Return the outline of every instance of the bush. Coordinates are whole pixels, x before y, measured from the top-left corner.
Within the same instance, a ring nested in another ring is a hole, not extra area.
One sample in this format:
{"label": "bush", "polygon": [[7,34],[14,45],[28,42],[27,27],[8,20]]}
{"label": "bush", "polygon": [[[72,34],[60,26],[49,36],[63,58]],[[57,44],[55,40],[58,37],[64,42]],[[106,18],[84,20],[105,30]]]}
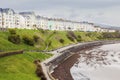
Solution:
{"label": "bush", "polygon": [[48,44],[48,46],[51,46],[52,42],[53,41],[49,41]]}
{"label": "bush", "polygon": [[23,40],[25,44],[32,46],[34,46],[34,40],[28,36],[24,35],[26,36],[23,36]]}
{"label": "bush", "polygon": [[14,29],[9,29],[10,34],[16,34],[16,30]]}
{"label": "bush", "polygon": [[63,44],[64,43],[64,39],[59,39],[59,42]]}
{"label": "bush", "polygon": [[9,29],[10,36],[9,34],[8,39],[8,40],[13,43],[15,44],[19,44],[21,41],[20,36],[16,34],[16,30],[14,29]]}
{"label": "bush", "polygon": [[78,42],[82,41],[82,39],[80,35],[77,36],[77,40]]}
{"label": "bush", "polygon": [[41,80],[47,80],[47,79],[43,71],[41,64],[39,64],[40,62],[40,60],[35,60],[34,63],[36,64],[37,68],[35,72],[36,72],[37,76],[41,78]]}
{"label": "bush", "polygon": [[11,42],[15,44],[19,44],[21,41],[20,36],[15,34],[11,34],[13,35],[8,36],[8,40]]}
{"label": "bush", "polygon": [[36,35],[33,36],[34,42],[38,42],[38,41],[40,37]]}
{"label": "bush", "polygon": [[41,29],[38,30],[42,31],[40,32],[44,34],[45,32],[45,30]]}
{"label": "bush", "polygon": [[74,42],[74,38],[71,36],[67,34],[67,38],[72,41]]}
{"label": "bush", "polygon": [[68,31],[66,36],[67,36],[68,39],[74,42],[75,40],[76,38],[77,40],[76,34],[75,36],[74,32],[70,31]]}

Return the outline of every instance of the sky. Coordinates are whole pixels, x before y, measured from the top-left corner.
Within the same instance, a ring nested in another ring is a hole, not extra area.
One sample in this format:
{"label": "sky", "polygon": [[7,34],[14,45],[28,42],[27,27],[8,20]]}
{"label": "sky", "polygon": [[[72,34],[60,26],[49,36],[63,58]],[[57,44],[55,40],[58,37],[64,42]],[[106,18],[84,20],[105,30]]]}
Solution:
{"label": "sky", "polygon": [[73,20],[78,21],[85,21],[92,22],[100,24],[104,24],[113,26],[117,26],[120,27],[120,0],[1,0],[0,3],[0,8],[11,8],[15,10],[15,12],[30,11],[35,11],[35,13],[41,15],[41,16],[57,18],[61,18]]}

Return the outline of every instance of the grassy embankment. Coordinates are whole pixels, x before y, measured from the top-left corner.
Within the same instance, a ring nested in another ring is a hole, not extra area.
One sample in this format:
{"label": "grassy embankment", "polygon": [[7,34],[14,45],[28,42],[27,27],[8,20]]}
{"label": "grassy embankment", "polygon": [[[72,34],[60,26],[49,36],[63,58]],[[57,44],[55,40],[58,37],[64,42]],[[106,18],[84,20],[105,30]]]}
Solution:
{"label": "grassy embankment", "polygon": [[[62,31],[46,31],[40,30],[42,31],[34,30],[16,30],[16,32],[19,36],[20,35],[21,40],[20,44],[15,44],[9,41],[8,40],[8,36],[10,35],[9,31],[4,32],[0,31],[0,51],[6,51],[23,50],[27,51],[32,50],[49,50],[57,48],[71,44],[79,42],[90,41],[97,40],[101,39],[102,35],[102,33],[92,32],[78,32],[70,33],[70,38],[71,36],[73,40],[69,39],[66,35],[68,34],[68,32]],[[39,80],[35,73],[35,66],[33,62],[36,58],[37,59],[43,60],[51,56],[50,54],[41,53],[37,52],[26,52],[23,54],[15,55],[7,57],[0,58],[0,80]],[[25,35],[31,37],[31,38],[35,35],[39,36],[39,41],[34,43],[34,46],[26,45],[22,39],[23,35],[24,37]],[[49,47],[48,45],[49,43]]]}
{"label": "grassy embankment", "polygon": [[33,52],[35,53],[25,52],[27,53],[15,55],[7,57],[0,58],[0,80],[39,80],[39,78],[37,77],[35,73],[36,67],[33,62],[35,59],[40,59],[41,61],[45,59],[50,57],[52,55],[48,54],[41,53],[37,53]]}
{"label": "grassy embankment", "polygon": [[[8,41],[8,36],[10,35],[9,31],[5,32],[1,32],[0,30],[0,50],[3,51],[18,50],[22,49],[25,50],[42,50],[46,49],[46,47],[45,43],[49,42],[50,40],[51,44],[48,48],[47,50],[49,50],[61,47],[62,46],[68,45],[70,44],[77,43],[77,41],[72,41],[69,39],[68,39],[66,35],[67,35],[67,32],[63,31],[54,31],[56,32],[52,31],[46,31],[30,30],[16,30],[17,34],[19,34],[21,38],[24,36],[28,36],[32,38],[35,34],[36,35],[40,37],[39,42],[35,43],[35,45],[34,46],[30,46],[23,43],[23,42],[22,40],[20,44],[13,44],[12,42]],[[89,37],[88,33],[89,34],[90,33],[84,32],[74,32],[74,33],[77,37],[78,35],[82,38],[81,39],[82,42],[87,41],[99,40],[97,37],[101,34],[99,33],[94,33]],[[58,40],[63,39],[64,41],[63,43],[59,43],[61,42]]]}

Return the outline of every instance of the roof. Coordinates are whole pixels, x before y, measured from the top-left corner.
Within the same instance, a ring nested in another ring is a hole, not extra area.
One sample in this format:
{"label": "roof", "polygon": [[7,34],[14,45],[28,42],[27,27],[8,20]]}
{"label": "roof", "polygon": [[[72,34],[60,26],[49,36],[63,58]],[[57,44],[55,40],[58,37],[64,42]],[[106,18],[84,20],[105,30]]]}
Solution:
{"label": "roof", "polygon": [[21,12],[18,14],[25,15],[35,15],[35,13],[33,12]]}
{"label": "roof", "polygon": [[15,14],[14,10],[9,8],[3,8],[5,9],[0,8],[0,12],[3,13],[7,13],[8,14],[10,10],[11,12],[12,10],[13,14]]}

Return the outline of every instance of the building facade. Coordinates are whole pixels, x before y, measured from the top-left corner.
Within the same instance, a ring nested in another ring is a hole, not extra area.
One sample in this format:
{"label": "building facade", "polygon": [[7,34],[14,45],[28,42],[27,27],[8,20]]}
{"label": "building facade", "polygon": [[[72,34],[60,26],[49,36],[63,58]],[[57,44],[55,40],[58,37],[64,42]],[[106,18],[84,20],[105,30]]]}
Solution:
{"label": "building facade", "polygon": [[13,10],[9,8],[4,9],[0,8],[0,27],[3,28],[15,28],[15,15],[13,14],[15,14],[14,10]]}
{"label": "building facade", "polygon": [[36,28],[47,30],[55,30],[64,31],[62,30],[67,31],[78,31],[93,32],[115,32],[115,30],[104,29],[99,27],[96,27],[93,23],[85,22],[80,22],[68,20],[62,19],[49,18],[37,15],[33,12],[25,12],[15,13],[13,9],[7,8],[4,9],[0,8],[0,29],[4,28],[8,29],[6,28],[11,28],[26,29],[38,29]]}

